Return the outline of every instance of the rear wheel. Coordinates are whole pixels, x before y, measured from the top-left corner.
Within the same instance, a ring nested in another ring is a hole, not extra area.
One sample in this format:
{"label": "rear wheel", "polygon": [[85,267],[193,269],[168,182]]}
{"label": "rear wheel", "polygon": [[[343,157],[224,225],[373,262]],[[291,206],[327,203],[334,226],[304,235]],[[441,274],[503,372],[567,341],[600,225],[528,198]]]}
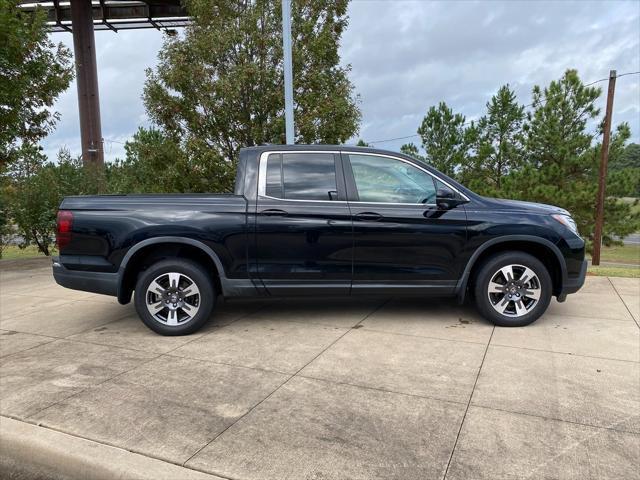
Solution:
{"label": "rear wheel", "polygon": [[490,258],[481,268],[475,282],[475,297],[477,308],[484,317],[499,326],[525,326],[537,320],[547,309],[552,295],[552,280],[546,268],[536,257],[520,252],[507,252]]}
{"label": "rear wheel", "polygon": [[144,323],[151,329],[160,334],[169,336],[190,334],[194,332],[203,326],[210,317],[215,301],[215,293],[211,278],[201,266],[189,260],[175,258],[161,261],[153,265],[141,274],[138,279],[135,290],[135,306],[138,314]]}

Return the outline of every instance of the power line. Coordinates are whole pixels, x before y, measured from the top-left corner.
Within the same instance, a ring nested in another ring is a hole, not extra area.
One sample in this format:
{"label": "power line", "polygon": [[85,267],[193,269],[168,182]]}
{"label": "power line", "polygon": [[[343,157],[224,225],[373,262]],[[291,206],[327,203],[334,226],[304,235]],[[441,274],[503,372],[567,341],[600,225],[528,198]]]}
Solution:
{"label": "power line", "polygon": [[415,137],[420,135],[417,134],[412,134],[414,135],[402,136],[404,137],[399,137],[388,139],[374,141],[368,142],[366,143],[379,143],[392,141],[405,139]]}
{"label": "power line", "polygon": [[[640,74],[640,71],[635,71],[637,72],[628,72],[623,74],[617,75],[616,74],[616,78],[618,78],[629,75]],[[606,80],[608,80],[607,78]]]}
{"label": "power line", "polygon": [[115,143],[119,144],[124,145],[127,143],[107,138],[103,138],[103,140],[108,142]]}
{"label": "power line", "polygon": [[[374,141],[366,142],[370,144],[383,143],[410,138],[419,137],[419,134],[414,134],[406,136],[399,137],[386,139]],[[605,78],[593,81],[584,85],[586,87],[609,80],[609,78]],[[615,76],[618,78],[629,75],[633,75],[640,74],[640,70],[635,72],[628,72]],[[524,106],[525,108],[546,103],[546,100],[542,102],[533,102]],[[465,125],[469,122],[464,122],[461,126]]]}

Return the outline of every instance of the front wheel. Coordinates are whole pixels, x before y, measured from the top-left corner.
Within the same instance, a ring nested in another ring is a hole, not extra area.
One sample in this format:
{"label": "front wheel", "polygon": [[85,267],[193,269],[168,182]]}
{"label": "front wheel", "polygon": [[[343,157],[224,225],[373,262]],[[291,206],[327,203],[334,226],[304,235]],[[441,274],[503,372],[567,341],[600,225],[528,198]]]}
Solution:
{"label": "front wheel", "polygon": [[552,295],[552,280],[546,268],[536,257],[520,252],[508,252],[491,257],[481,268],[475,282],[475,299],[477,307],[482,316],[498,326],[525,326],[537,320],[548,308]]}
{"label": "front wheel", "polygon": [[211,278],[201,266],[189,260],[176,258],[164,260],[154,264],[139,276],[135,289],[135,307],[138,314],[147,327],[160,334],[169,336],[184,335],[192,333],[202,327],[210,317],[215,301],[215,293]]}

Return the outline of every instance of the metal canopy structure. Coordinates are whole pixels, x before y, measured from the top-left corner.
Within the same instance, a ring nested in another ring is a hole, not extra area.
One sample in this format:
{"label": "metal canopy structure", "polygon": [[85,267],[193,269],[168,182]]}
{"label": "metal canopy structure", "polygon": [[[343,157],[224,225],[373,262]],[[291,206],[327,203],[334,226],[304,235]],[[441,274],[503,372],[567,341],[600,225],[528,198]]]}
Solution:
{"label": "metal canopy structure", "polygon": [[[146,28],[171,29],[184,26],[190,21],[186,11],[179,0],[146,0],[142,1],[120,0],[101,0],[97,1],[85,0],[85,3],[91,3],[91,8],[94,30],[110,30],[115,31],[127,29],[142,29]],[[48,25],[51,32],[71,32],[73,27],[71,8],[72,1],[53,0],[40,2],[26,1],[21,1],[20,8],[24,10],[34,10],[41,7],[47,11]]]}
{"label": "metal canopy structure", "polygon": [[55,0],[51,1],[20,1],[19,7],[25,11],[46,10],[48,20],[47,24],[51,32],[71,32],[73,36],[74,53],[76,72],[83,164],[104,166],[104,152],[101,125],[98,82],[94,30],[110,30],[115,32],[119,30],[152,28],[159,29],[172,29],[185,26],[190,20],[185,9],[180,0],[146,0],[142,1],[120,0]]}

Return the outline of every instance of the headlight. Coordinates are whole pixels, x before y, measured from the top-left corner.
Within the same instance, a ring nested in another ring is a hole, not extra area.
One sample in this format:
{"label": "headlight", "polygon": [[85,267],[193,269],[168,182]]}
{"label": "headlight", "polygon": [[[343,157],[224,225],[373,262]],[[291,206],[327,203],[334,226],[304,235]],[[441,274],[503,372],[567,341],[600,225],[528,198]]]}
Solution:
{"label": "headlight", "polygon": [[552,217],[557,221],[561,223],[570,230],[577,235],[579,235],[576,223],[575,222],[569,215],[559,214],[553,214]]}

